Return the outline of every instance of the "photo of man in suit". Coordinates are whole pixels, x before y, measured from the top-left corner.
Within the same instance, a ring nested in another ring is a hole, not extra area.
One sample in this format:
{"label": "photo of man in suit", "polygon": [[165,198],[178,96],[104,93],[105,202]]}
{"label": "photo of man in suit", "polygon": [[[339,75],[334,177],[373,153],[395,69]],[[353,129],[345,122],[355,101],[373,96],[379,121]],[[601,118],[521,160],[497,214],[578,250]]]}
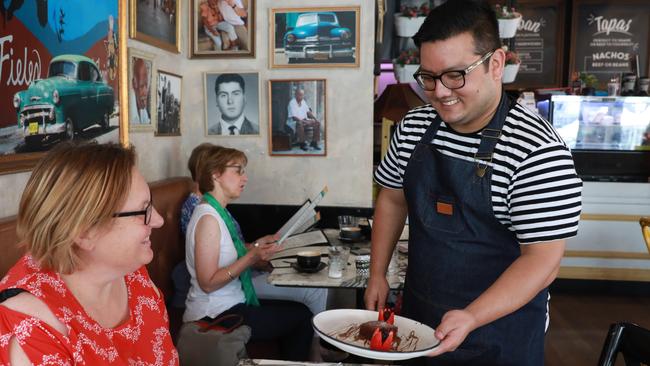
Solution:
{"label": "photo of man in suit", "polygon": [[247,117],[245,111],[253,110],[256,108],[247,108],[247,99],[246,84],[244,78],[241,74],[227,73],[218,75],[214,83],[214,91],[216,98],[216,104],[219,116],[217,120],[210,112],[210,108],[208,108],[208,135],[223,135],[227,136],[246,135],[255,135],[259,134],[259,122]]}

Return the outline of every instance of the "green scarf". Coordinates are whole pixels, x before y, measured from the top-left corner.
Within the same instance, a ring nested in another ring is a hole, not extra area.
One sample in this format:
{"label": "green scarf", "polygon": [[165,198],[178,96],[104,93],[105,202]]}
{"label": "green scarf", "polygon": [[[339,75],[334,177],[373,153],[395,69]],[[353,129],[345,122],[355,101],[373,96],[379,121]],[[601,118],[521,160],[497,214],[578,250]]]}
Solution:
{"label": "green scarf", "polygon": [[[214,208],[225,222],[237,252],[238,258],[240,258],[246,255],[247,251],[242,240],[239,235],[234,223],[227,211],[220,204],[210,193],[205,193],[203,196],[204,200]],[[245,295],[245,303],[248,305],[259,306],[259,302],[254,288],[252,282],[252,276],[250,268],[246,268],[239,276],[242,288]]]}

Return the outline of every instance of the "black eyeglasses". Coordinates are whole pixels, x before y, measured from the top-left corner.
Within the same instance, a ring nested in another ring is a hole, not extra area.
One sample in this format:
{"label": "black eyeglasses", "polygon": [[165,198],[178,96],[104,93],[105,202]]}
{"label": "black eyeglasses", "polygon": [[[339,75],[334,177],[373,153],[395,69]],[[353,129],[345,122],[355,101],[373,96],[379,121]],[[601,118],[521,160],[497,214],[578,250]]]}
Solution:
{"label": "black eyeglasses", "polygon": [[241,176],[245,174],[246,172],[246,170],[244,166],[240,165],[226,165],[225,168],[235,168],[237,169],[236,173]]}
{"label": "black eyeglasses", "polygon": [[437,76],[428,72],[419,70],[412,75],[421,88],[427,91],[434,91],[436,86],[436,80],[440,80],[443,86],[450,90],[462,88],[465,84],[465,76],[478,66],[487,60],[493,55],[494,51],[490,51],[483,56],[477,61],[473,63],[463,70],[452,70],[444,72]]}
{"label": "black eyeglasses", "polygon": [[150,198],[148,203],[144,210],[132,211],[114,213],[112,217],[124,217],[133,216],[144,215],[144,225],[148,225],[151,219],[153,210],[153,203],[152,198],[150,192]]}

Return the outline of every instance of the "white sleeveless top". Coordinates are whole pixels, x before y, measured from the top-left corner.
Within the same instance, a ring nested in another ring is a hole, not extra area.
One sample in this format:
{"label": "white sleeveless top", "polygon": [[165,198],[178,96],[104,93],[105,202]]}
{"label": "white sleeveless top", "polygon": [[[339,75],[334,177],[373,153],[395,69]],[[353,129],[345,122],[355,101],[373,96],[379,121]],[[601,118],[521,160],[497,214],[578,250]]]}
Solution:
{"label": "white sleeveless top", "polygon": [[195,260],[195,232],[198,221],[206,214],[215,217],[219,224],[221,236],[218,268],[230,265],[237,260],[237,253],[226,225],[215,209],[208,204],[202,203],[195,208],[187,228],[186,237],[186,264],[191,277],[191,286],[186,299],[186,309],[183,316],[183,322],[195,321],[207,316],[213,318],[237,304],[245,302],[245,296],[238,277],[220,288],[210,293],[204,292],[199,286],[196,273]]}

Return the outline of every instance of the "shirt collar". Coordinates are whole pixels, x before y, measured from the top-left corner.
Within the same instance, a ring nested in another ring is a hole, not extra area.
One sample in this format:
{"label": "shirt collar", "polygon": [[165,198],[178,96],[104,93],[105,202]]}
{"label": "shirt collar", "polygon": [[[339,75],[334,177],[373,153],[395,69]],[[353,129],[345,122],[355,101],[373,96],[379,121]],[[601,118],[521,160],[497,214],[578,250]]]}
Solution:
{"label": "shirt collar", "polygon": [[239,135],[241,132],[241,128],[243,124],[245,117],[243,113],[242,114],[238,119],[231,123],[224,121],[220,116],[220,121],[222,132],[222,134],[228,135],[230,132],[229,127],[233,125],[236,127],[235,134]]}

